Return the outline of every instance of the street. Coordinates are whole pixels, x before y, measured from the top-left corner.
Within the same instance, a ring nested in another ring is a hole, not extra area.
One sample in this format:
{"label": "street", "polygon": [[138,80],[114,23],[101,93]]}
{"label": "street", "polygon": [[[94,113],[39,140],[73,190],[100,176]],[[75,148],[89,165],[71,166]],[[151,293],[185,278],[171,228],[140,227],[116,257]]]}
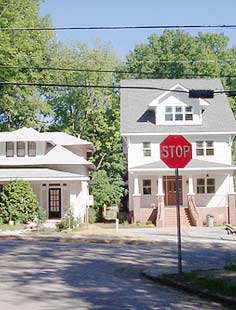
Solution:
{"label": "street", "polygon": [[[156,266],[167,272],[176,268],[176,245],[162,245],[154,247],[149,245],[107,244],[86,244],[66,243],[11,241],[0,241],[0,261],[1,273],[0,290],[1,294],[0,303],[0,308],[9,310],[20,309],[42,310],[47,309],[146,309],[227,309],[217,303],[202,299],[168,287],[162,286],[146,279],[139,274],[142,269]],[[210,268],[224,266],[228,261],[236,258],[236,244],[197,244],[185,243],[183,247],[183,271],[192,268]]]}

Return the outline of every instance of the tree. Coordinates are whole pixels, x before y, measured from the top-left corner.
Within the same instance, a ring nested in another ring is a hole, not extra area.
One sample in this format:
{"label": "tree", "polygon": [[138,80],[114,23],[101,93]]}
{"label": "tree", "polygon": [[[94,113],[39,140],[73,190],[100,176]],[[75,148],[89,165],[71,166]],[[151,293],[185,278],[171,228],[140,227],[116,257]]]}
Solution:
{"label": "tree", "polygon": [[38,202],[36,197],[29,182],[22,180],[15,180],[10,182],[4,187],[3,191],[0,195],[0,216],[4,223],[8,223],[10,219],[11,220],[21,223],[26,223],[30,220],[33,220],[37,213],[38,209]]}
{"label": "tree", "polygon": [[[79,135],[84,139],[91,141],[95,146],[96,151],[90,159],[97,167],[105,179],[104,181],[112,185],[114,190],[113,194],[117,198],[111,197],[110,189],[101,186],[101,182],[100,173],[94,173],[93,175],[97,183],[93,186],[92,191],[95,195],[96,205],[102,205],[102,201],[98,198],[100,194],[105,195],[107,200],[111,199],[110,204],[114,201],[118,202],[121,196],[125,193],[123,177],[125,169],[125,163],[122,150],[122,144],[120,134],[120,121],[119,97],[117,92],[111,89],[82,87],[76,88],[59,88],[48,93],[47,98],[52,107],[54,115],[50,130],[64,131],[74,135]],[[115,77],[112,73],[102,72],[92,72],[93,69],[108,70],[116,68],[119,64],[119,60],[110,45],[104,45],[97,41],[91,49],[85,44],[79,43],[73,48],[66,48],[61,45],[58,46],[57,55],[54,55],[55,62],[54,66],[68,68],[78,68],[89,70],[85,72],[73,71],[67,72],[57,72],[54,76],[54,81],[62,82],[66,83],[93,86],[100,85],[114,85],[115,81]],[[99,194],[100,191],[104,192]]]}
{"label": "tree", "polygon": [[[1,65],[27,67],[33,67],[49,65],[53,48],[53,40],[54,33],[51,31],[5,31],[0,31],[0,53]],[[10,130],[24,126],[40,126],[41,116],[50,114],[50,107],[43,99],[42,94],[42,90],[36,87],[22,86],[1,86],[0,91],[0,99],[1,103],[0,110],[0,130]],[[48,17],[41,18],[38,16],[40,0],[2,0],[0,3],[0,27],[47,27],[51,25]],[[0,81],[25,82],[43,82],[47,73],[41,72],[35,70],[0,68]]]}

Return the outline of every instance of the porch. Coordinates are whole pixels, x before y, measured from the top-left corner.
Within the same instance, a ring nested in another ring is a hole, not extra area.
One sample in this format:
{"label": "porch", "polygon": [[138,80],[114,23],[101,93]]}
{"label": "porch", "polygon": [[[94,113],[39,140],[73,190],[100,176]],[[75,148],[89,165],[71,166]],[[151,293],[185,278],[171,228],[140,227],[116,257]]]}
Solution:
{"label": "porch", "polygon": [[[236,217],[235,196],[233,184],[233,178],[232,173],[226,173],[222,171],[207,171],[209,172],[198,171],[191,173],[182,171],[179,177],[179,196],[181,220],[182,226],[201,226],[206,223],[207,215],[212,215],[216,224],[231,223],[235,223]],[[164,174],[163,172],[156,176],[152,173],[138,173],[130,174],[130,194],[129,204],[133,214],[133,218],[134,222],[143,222],[152,221],[157,227],[176,226],[176,193],[175,176],[170,174],[170,172]]]}

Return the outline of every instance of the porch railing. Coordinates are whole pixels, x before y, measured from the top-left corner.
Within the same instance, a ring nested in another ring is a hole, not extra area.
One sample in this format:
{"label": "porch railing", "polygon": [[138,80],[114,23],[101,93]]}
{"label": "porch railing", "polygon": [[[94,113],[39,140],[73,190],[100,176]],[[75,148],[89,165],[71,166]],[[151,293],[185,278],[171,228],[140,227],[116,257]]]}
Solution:
{"label": "porch railing", "polygon": [[157,196],[157,213],[156,226],[159,227],[163,227],[164,225],[164,221],[165,215],[164,210],[165,212],[164,207],[164,196]]}
{"label": "porch railing", "polygon": [[190,196],[188,196],[188,207],[190,220],[192,225],[195,226],[202,226],[203,224],[198,212],[197,209],[194,197]]}

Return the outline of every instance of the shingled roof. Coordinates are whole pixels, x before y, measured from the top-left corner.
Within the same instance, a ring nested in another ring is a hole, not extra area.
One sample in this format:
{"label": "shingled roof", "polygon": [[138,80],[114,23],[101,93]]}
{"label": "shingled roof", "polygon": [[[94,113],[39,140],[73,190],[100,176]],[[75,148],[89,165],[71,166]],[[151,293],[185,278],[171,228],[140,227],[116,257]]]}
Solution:
{"label": "shingled roof", "polygon": [[[236,133],[236,122],[233,114],[231,110],[227,96],[224,94],[216,94],[213,99],[206,99],[210,104],[206,107],[202,117],[202,125],[183,125],[179,126],[173,125],[157,125],[152,122],[139,121],[141,117],[149,110],[149,103],[164,93],[165,91],[161,90],[139,89],[129,89],[123,88],[121,91],[121,134],[128,134],[137,133],[150,134],[148,133],[157,134],[186,133],[191,133],[206,132],[210,133],[219,132]],[[121,80],[121,87],[154,87],[166,89],[170,89],[179,83],[187,89],[201,89],[224,90],[220,79],[134,79],[132,80]]]}

